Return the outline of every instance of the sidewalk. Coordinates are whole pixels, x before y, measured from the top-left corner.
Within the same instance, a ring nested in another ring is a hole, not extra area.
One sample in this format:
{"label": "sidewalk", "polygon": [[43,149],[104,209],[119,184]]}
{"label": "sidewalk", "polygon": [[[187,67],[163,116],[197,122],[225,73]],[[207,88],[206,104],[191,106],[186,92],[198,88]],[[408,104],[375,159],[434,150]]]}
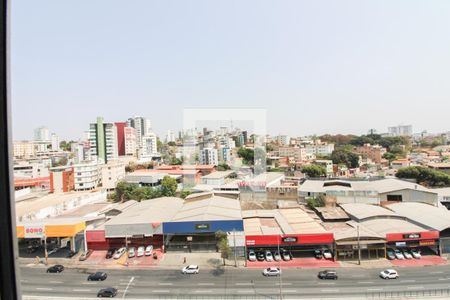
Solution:
{"label": "sidewalk", "polygon": [[362,268],[388,268],[392,267],[392,263],[388,260],[383,258],[382,259],[372,260],[361,260],[361,264],[359,265],[357,260],[351,261],[340,261],[341,267],[346,268],[353,268],[357,267]]}

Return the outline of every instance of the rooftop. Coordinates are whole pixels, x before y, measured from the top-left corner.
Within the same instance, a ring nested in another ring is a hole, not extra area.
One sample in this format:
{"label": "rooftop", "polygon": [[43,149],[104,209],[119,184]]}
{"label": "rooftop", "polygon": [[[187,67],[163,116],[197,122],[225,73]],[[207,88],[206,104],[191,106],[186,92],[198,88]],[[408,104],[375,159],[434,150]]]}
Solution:
{"label": "rooftop", "polygon": [[415,223],[419,224],[429,229],[433,229],[435,230],[442,231],[450,227],[450,212],[445,208],[433,206],[429,204],[413,202],[401,202],[388,205],[387,207],[399,215],[403,216]]}
{"label": "rooftop", "polygon": [[360,203],[352,203],[348,204],[341,204],[342,209],[349,215],[358,220],[362,220],[370,218],[379,217],[391,216],[392,217],[398,217],[397,214],[390,210],[377,205],[366,204]]}
{"label": "rooftop", "polygon": [[204,176],[202,176],[202,179],[218,179],[225,178],[236,172],[229,170],[231,171],[216,171]]}

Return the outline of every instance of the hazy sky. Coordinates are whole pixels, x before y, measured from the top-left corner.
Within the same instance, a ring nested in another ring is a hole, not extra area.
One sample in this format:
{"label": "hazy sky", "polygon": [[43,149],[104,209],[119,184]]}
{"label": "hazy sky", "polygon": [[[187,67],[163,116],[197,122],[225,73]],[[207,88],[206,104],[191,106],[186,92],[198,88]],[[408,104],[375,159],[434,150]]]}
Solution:
{"label": "hazy sky", "polygon": [[121,121],[134,114],[149,117],[157,134],[165,134],[167,129],[177,130],[182,127],[182,108],[267,108],[267,128],[271,134],[285,133],[291,135],[334,133],[365,133],[370,127],[382,132],[390,125],[412,124],[415,132],[425,129],[432,132],[450,130],[450,1],[391,1],[317,1],[279,1],[245,0],[203,1],[185,0],[173,1],[53,0],[17,0],[12,2],[11,58],[12,78],[13,130],[15,139],[31,138],[35,127],[44,125],[62,137],[79,138],[98,114],[108,121]]}

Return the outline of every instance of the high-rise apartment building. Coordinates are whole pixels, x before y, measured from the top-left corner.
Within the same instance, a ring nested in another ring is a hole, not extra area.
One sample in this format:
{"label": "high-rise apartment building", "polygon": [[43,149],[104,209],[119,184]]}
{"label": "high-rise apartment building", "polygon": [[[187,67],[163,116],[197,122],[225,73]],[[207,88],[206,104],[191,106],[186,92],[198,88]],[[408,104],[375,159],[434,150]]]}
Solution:
{"label": "high-rise apartment building", "polygon": [[116,126],[112,123],[103,123],[103,118],[98,117],[96,123],[91,123],[89,132],[90,152],[91,158],[96,158],[100,161],[106,163],[111,160],[116,160],[118,157],[117,134],[117,130]]}
{"label": "high-rise apartment building", "polygon": [[127,123],[125,122],[115,122],[114,124],[116,127],[117,133],[117,137],[118,155],[120,156],[124,156],[125,154],[125,147],[124,128],[126,127]]}
{"label": "high-rise apartment building", "polygon": [[47,127],[42,126],[37,128],[34,131],[34,140],[37,141],[50,141],[50,133]]}
{"label": "high-rise apartment building", "polygon": [[136,129],[132,127],[125,127],[124,130],[124,137],[125,151],[125,155],[135,156],[137,151],[137,144]]}
{"label": "high-rise apartment building", "polygon": [[151,134],[152,133],[151,124],[150,120],[146,118],[136,116],[127,120],[127,125],[128,127],[132,127],[136,129],[136,132],[137,144],[139,148],[142,147],[142,140],[143,136],[146,136]]}
{"label": "high-rise apartment building", "polygon": [[210,165],[218,165],[218,153],[217,149],[211,148],[205,148],[200,151],[200,162],[201,164]]}
{"label": "high-rise apartment building", "polygon": [[400,125],[396,126],[388,127],[388,134],[391,136],[412,136],[413,132],[412,125]]}
{"label": "high-rise apartment building", "polygon": [[59,151],[60,149],[59,140],[58,136],[54,133],[52,133],[51,136],[51,149],[54,151]]}
{"label": "high-rise apartment building", "polygon": [[141,156],[144,157],[148,157],[153,156],[157,154],[157,138],[155,134],[152,133],[143,137],[142,138]]}

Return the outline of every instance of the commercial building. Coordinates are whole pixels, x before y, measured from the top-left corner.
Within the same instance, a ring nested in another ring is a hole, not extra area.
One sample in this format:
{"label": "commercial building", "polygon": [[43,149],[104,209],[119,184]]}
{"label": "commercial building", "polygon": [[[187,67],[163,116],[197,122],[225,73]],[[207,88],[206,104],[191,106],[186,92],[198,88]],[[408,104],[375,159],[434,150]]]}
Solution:
{"label": "commercial building", "polygon": [[386,202],[419,202],[428,203],[433,205],[437,205],[437,193],[432,190],[415,183],[392,178],[387,179],[367,180],[340,180],[336,179],[322,180],[306,180],[299,188],[299,199],[304,202],[306,198],[321,195],[334,198],[336,202],[340,204],[347,203],[355,203],[378,204]]}
{"label": "commercial building", "polygon": [[210,174],[206,175],[201,178],[201,183],[215,187],[222,185],[236,177],[236,172],[229,170],[231,171],[217,171]]}
{"label": "commercial building", "polygon": [[256,176],[250,179],[240,181],[238,184],[239,185],[240,197],[241,202],[253,202],[260,203],[264,202],[269,201],[267,189],[271,187],[276,187],[280,186],[282,181],[285,177],[284,173],[274,172],[267,172]]}
{"label": "commercial building", "polygon": [[269,250],[274,251],[280,248],[290,251],[294,257],[313,257],[316,249],[328,249],[334,252],[334,242],[333,233],[326,231],[317,221],[312,218],[301,208],[290,208],[288,209],[262,210],[254,210],[242,211],[246,243],[247,250],[253,250],[258,251]]}
{"label": "commercial building", "polygon": [[75,188],[74,186],[75,191],[91,190],[96,188],[100,182],[101,177],[100,176],[100,164],[96,161],[87,161],[77,164],[73,165],[74,171]]}

